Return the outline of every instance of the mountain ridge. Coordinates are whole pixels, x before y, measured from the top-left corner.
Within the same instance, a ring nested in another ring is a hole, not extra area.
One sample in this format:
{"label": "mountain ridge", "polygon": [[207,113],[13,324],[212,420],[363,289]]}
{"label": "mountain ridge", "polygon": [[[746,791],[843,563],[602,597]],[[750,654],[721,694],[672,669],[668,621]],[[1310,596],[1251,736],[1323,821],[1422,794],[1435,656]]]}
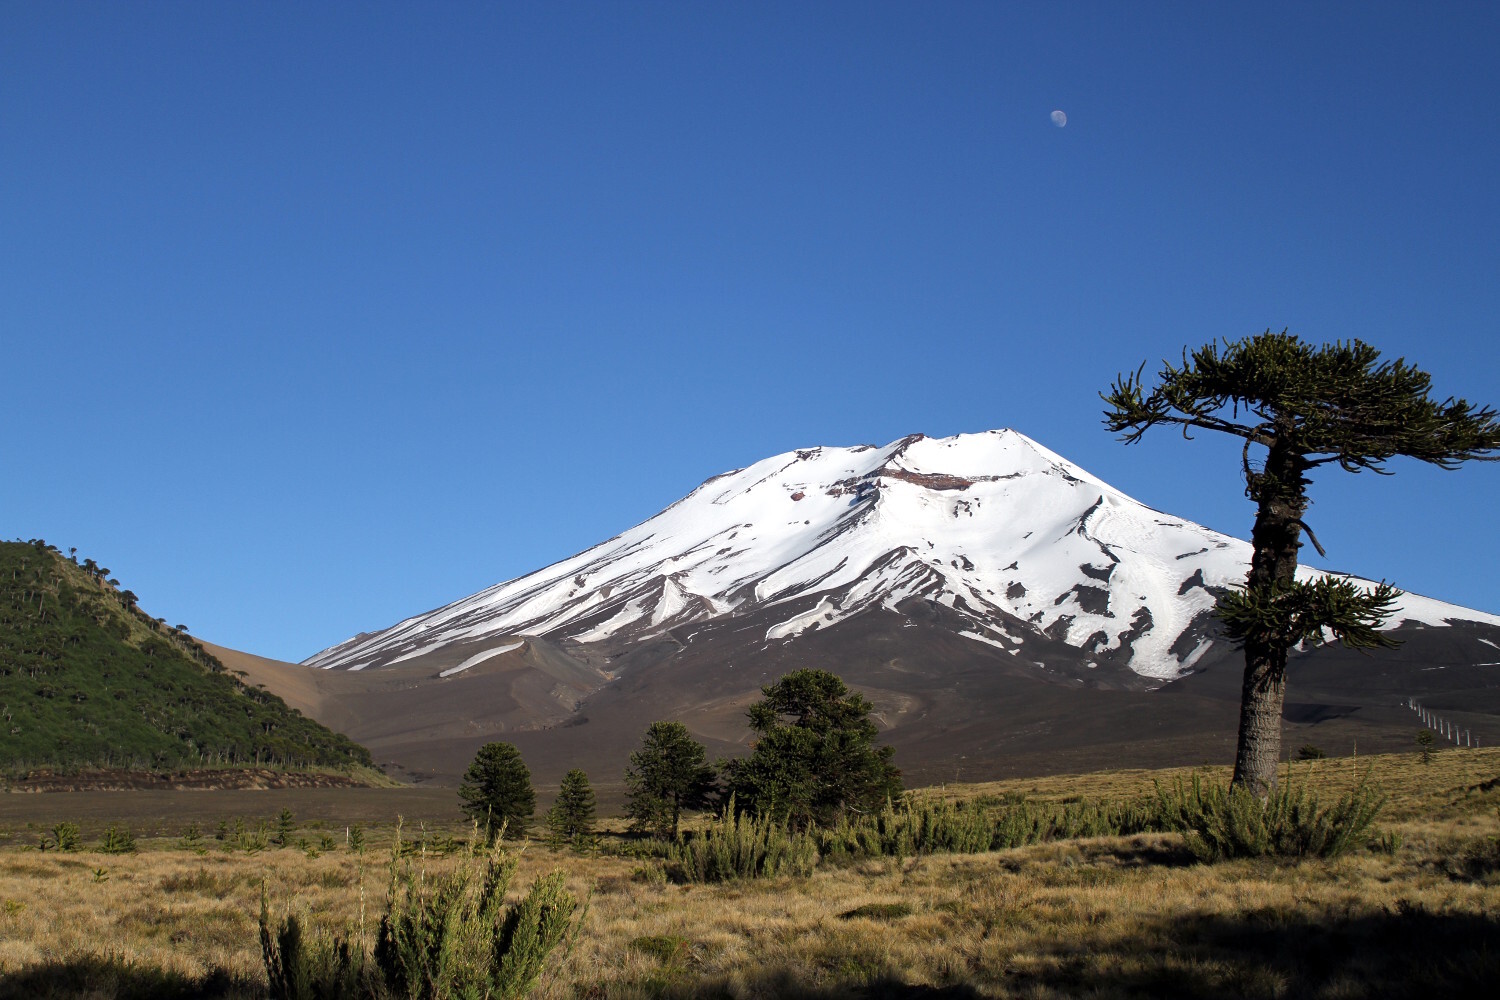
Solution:
{"label": "mountain ridge", "polygon": [[366,773],[371,763],[367,750],[287,705],[277,694],[243,683],[181,626],[170,626],[142,612],[135,596],[90,559],[78,565],[41,540],[0,543],[0,700],[4,705],[4,728],[0,730],[0,760],[6,769],[136,771],[184,768],[209,774],[248,768],[294,771],[323,768]]}
{"label": "mountain ridge", "polygon": [[[941,438],[909,435],[887,445],[797,449],[712,477],[650,519],[568,558],[375,632],[362,633],[304,660],[308,666],[357,670],[413,661],[453,666],[488,643],[543,636],[593,659],[691,624],[743,617],[755,610],[783,606],[787,616],[767,626],[763,642],[783,641],[835,625],[875,606],[892,610],[914,596],[950,607],[968,624],[958,634],[1016,655],[1045,637],[1074,647],[1085,663],[1125,670],[1154,684],[1185,676],[1214,641],[1214,594],[1244,580],[1250,543],[1145,506],[1018,431],[1007,429]],[[1500,626],[1500,617],[1408,594],[1391,628],[1406,620],[1436,626],[1455,619]],[[1309,579],[1327,572],[1305,566],[1299,573]]]}
{"label": "mountain ridge", "polygon": [[[1220,589],[1244,582],[1250,544],[1144,505],[1014,430],[941,438],[907,436],[884,446],[800,448],[711,478],[658,514],[566,559],[325,650],[298,668],[314,679],[326,720],[371,748],[383,765],[414,780],[454,782],[482,743],[501,739],[519,747],[539,784],[551,784],[572,768],[586,769],[603,802],[623,798],[622,764],[653,720],[681,720],[716,758],[742,755],[752,739],[744,711],[763,689],[791,670],[812,667],[834,671],[873,702],[882,740],[897,747],[896,762],[912,781],[976,780],[1122,766],[1168,766],[1231,759],[1244,658],[1224,636],[1212,609]],[[1314,742],[1332,754],[1398,750],[1411,744],[1410,697],[1443,708],[1488,740],[1500,741],[1500,676],[1496,672],[1500,617],[1408,594],[1389,627],[1404,645],[1373,654],[1331,646],[1293,652],[1285,746]]]}

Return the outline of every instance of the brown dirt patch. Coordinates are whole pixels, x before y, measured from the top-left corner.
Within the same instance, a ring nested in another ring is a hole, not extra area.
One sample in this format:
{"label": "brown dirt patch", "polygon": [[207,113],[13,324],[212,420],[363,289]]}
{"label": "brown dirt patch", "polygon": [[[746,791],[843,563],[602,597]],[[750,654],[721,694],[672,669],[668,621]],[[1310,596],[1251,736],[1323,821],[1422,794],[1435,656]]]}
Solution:
{"label": "brown dirt patch", "polygon": [[100,771],[63,774],[43,770],[33,771],[4,781],[3,790],[15,793],[160,790],[188,791],[196,790],[366,787],[366,782],[343,774],[279,772],[268,769],[213,769],[161,772],[117,771]]}

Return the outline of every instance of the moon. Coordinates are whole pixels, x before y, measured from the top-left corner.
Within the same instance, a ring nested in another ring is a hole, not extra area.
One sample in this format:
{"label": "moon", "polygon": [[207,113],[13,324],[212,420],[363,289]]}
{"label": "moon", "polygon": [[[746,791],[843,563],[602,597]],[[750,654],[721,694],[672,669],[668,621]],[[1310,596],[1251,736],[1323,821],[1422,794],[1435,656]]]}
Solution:
{"label": "moon", "polygon": [[1050,119],[1055,126],[1059,128],[1065,127],[1067,123],[1067,115],[1061,110],[1053,110],[1050,115]]}

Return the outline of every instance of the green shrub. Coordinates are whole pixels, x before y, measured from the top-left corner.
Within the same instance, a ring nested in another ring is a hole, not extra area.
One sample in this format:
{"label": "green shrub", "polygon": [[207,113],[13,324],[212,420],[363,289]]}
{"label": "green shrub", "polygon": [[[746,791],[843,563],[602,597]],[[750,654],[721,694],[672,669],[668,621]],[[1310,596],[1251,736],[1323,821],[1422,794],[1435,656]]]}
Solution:
{"label": "green shrub", "polygon": [[445,998],[519,998],[535,987],[547,958],[565,938],[579,904],[564,887],[565,874],[559,870],[536,880],[522,901],[508,906],[503,901],[516,867],[514,862],[495,850],[469,855],[450,875],[432,882],[400,860],[399,841],[393,852],[391,885],[373,953],[339,935],[306,935],[297,917],[289,916],[273,929],[264,888],[260,924],[263,959],[274,1000],[319,1000],[398,997],[422,1000]]}
{"label": "green shrub", "polygon": [[514,861],[491,854],[479,866],[470,861],[430,889],[408,869],[393,881],[391,906],[381,923],[374,958],[382,982],[393,994],[415,997],[521,997],[535,986],[547,957],[565,936],[578,903],[564,887],[565,875],[560,870],[538,879],[520,903],[505,907],[503,898],[515,870]]}
{"label": "green shrub", "polygon": [[884,856],[904,857],[938,853],[980,853],[990,849],[994,824],[987,810],[976,805],[907,797],[898,807],[889,801],[879,813],[851,820],[842,818],[834,827],[817,832],[821,854],[833,859]]}
{"label": "green shrub", "polygon": [[364,950],[345,938],[316,936],[310,942],[305,936],[301,922],[295,914],[288,915],[273,931],[267,894],[263,883],[259,924],[260,940],[271,1000],[335,1000],[376,995],[367,985]]}
{"label": "green shrub", "polygon": [[1237,790],[1207,785],[1196,776],[1187,785],[1179,780],[1170,791],[1158,785],[1154,796],[1125,802],[1071,800],[1060,803],[1034,802],[1017,795],[961,803],[908,799],[872,815],[843,821],[828,829],[814,831],[822,856],[835,860],[880,856],[904,857],[932,853],[977,853],[1057,840],[1158,832],[1182,832],[1203,859],[1264,855],[1333,857],[1362,842],[1383,800],[1363,785],[1325,810],[1304,788],[1289,781],[1265,805]]}
{"label": "green shrub", "polygon": [[1169,793],[1156,786],[1163,828],[1184,830],[1189,847],[1204,861],[1263,856],[1332,858],[1344,853],[1362,841],[1384,802],[1384,798],[1362,783],[1330,807],[1321,809],[1317,797],[1289,777],[1263,802],[1247,789],[1202,781],[1196,774],[1187,786],[1179,778]]}
{"label": "green shrub", "polygon": [[[673,843],[653,842],[633,845],[632,856],[665,856],[669,874],[678,881],[706,882],[810,873],[821,857],[835,862],[871,857],[905,857],[941,853],[977,853],[1057,840],[1179,831],[1202,860],[1266,855],[1333,857],[1367,841],[1370,827],[1385,799],[1363,784],[1325,809],[1305,787],[1288,778],[1265,803],[1236,788],[1207,784],[1197,776],[1144,798],[1122,802],[1074,800],[1058,803],[1030,801],[1018,795],[956,803],[909,797],[869,815],[842,819],[831,827],[800,832],[767,816],[735,815],[733,798],[727,812],[704,830]],[[1382,842],[1371,849],[1399,850],[1398,837]]]}
{"label": "green shrub", "polygon": [[1134,834],[1174,828],[1164,824],[1161,807],[1153,800],[1119,803],[1076,800],[1063,803],[1037,803],[1014,794],[1002,798],[954,803],[908,798],[898,806],[889,803],[880,813],[843,822],[817,833],[820,852],[833,860],[880,856],[902,857],[938,853],[980,853],[1053,840]]}
{"label": "green shrub", "polygon": [[767,814],[753,817],[748,814],[736,814],[732,795],[725,812],[700,832],[689,835],[670,847],[667,858],[669,873],[680,881],[707,883],[744,879],[810,874],[818,862],[818,852],[813,833],[791,830],[787,821],[779,821]]}
{"label": "green shrub", "polygon": [[267,849],[269,845],[265,823],[260,823],[254,832],[249,830],[243,819],[236,818],[234,825],[232,839],[226,841],[224,848],[227,852],[239,849],[253,854]]}
{"label": "green shrub", "polygon": [[1166,828],[1156,804],[1148,800],[1121,803],[1076,801],[1059,805],[1021,801],[1003,809],[997,819],[991,849],[999,849],[1046,841],[1092,837],[1129,835],[1146,832],[1159,832]]}
{"label": "green shrub", "polygon": [[137,849],[134,836],[129,829],[112,823],[104,831],[98,849],[101,853],[112,854],[134,853]]}
{"label": "green shrub", "polygon": [[41,850],[55,849],[68,852],[78,851],[80,847],[80,829],[77,824],[68,822],[59,822],[51,830],[44,834],[39,845]]}

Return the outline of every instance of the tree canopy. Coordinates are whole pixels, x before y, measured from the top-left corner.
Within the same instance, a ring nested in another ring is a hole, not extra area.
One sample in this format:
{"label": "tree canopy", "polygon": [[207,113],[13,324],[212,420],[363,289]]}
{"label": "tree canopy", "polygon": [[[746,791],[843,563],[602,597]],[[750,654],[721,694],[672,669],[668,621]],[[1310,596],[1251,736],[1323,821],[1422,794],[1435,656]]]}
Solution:
{"label": "tree canopy", "polygon": [[576,768],[567,772],[561,783],[558,797],[547,816],[547,826],[551,834],[556,840],[577,846],[586,842],[593,836],[595,815],[595,794],[584,771]]}
{"label": "tree canopy", "polygon": [[749,725],[759,736],[751,755],[727,764],[728,781],[740,807],[787,817],[796,826],[833,823],[847,813],[869,813],[902,792],[899,770],[891,764],[894,748],[873,743],[879,729],[869,717],[873,706],[859,693],[850,691],[840,678],[824,670],[801,669],[762,689],[764,698],[748,709]]}
{"label": "tree canopy", "polygon": [[139,609],[135,593],[120,590],[91,559],[82,566],[39,538],[26,542],[0,542],[0,746],[0,766],[9,771],[41,768],[168,769],[255,765],[280,769],[326,767],[353,770],[372,766],[368,750],[293,710],[274,694],[242,681],[192,637],[165,628]]}
{"label": "tree canopy", "polygon": [[1184,356],[1181,367],[1164,361],[1154,390],[1144,393],[1144,362],[1134,375],[1120,377],[1106,395],[1106,424],[1132,444],[1154,425],[1170,424],[1224,432],[1246,439],[1244,470],[1252,485],[1256,474],[1249,459],[1249,445],[1287,445],[1306,458],[1306,468],[1336,462],[1349,471],[1367,469],[1382,473],[1389,458],[1406,455],[1451,470],[1467,460],[1488,456],[1500,442],[1495,410],[1450,397],[1440,402],[1429,397],[1431,376],[1402,359],[1381,362],[1379,350],[1359,340],[1314,346],[1291,334],[1267,332],[1220,346],[1212,342]]}
{"label": "tree canopy", "polygon": [[482,746],[463,776],[459,791],[462,810],[466,816],[480,824],[491,842],[503,829],[505,837],[521,837],[534,814],[535,796],[530,773],[518,749],[509,743],[491,742]]}
{"label": "tree canopy", "polygon": [[1105,425],[1132,444],[1157,425],[1217,431],[1244,439],[1240,463],[1247,495],[1257,506],[1251,567],[1244,587],[1220,596],[1217,609],[1229,637],[1245,648],[1246,664],[1234,782],[1263,793],[1275,785],[1287,652],[1299,642],[1320,643],[1327,632],[1348,646],[1367,648],[1394,644],[1380,629],[1401,593],[1385,583],[1369,590],[1339,576],[1297,581],[1298,552],[1304,532],[1321,555],[1325,552],[1305,520],[1310,470],[1333,463],[1348,471],[1386,473],[1388,459],[1404,455],[1450,470],[1471,459],[1489,459],[1500,446],[1500,426],[1494,410],[1451,397],[1440,401],[1429,396],[1431,376],[1402,359],[1382,361],[1379,351],[1359,340],[1313,346],[1288,333],[1269,332],[1184,353],[1181,365],[1164,362],[1155,386],[1147,390],[1141,365],[1133,375],[1121,375],[1103,397]]}
{"label": "tree canopy", "polygon": [[631,754],[625,775],[627,790],[627,811],[636,829],[650,831],[665,837],[676,837],[682,810],[700,808],[708,804],[716,787],[715,770],[707,764],[705,747],[693,739],[685,724],[673,721],[659,721],[651,724],[644,735],[641,748]]}

